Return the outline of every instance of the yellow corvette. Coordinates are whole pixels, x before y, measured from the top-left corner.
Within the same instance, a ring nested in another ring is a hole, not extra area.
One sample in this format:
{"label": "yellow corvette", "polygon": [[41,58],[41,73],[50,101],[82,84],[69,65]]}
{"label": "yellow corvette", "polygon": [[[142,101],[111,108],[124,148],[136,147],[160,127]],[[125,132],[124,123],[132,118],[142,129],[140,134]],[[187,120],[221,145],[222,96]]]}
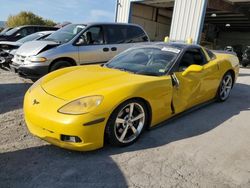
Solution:
{"label": "yellow corvette", "polygon": [[134,143],[139,137],[144,129],[152,127],[186,110],[210,100],[215,99],[219,101],[225,101],[229,96],[238,75],[239,69],[239,64],[238,59],[235,55],[221,52],[213,52],[198,45],[190,45],[178,43],[160,43],[132,48],[122,53],[103,65],[91,65],[79,67],[72,67],[59,70],[51,73],[37,81],[26,93],[24,101],[24,106],[25,120],[31,133],[57,146],[69,149],[82,151],[93,150],[103,146],[105,138],[113,145],[120,146],[125,146]]}

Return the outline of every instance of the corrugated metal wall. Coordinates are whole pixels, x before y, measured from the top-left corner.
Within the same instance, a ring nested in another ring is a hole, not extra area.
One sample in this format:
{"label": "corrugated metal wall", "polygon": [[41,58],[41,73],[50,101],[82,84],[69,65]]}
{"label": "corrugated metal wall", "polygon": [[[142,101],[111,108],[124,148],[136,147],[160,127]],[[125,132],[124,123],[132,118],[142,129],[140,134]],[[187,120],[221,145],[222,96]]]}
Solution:
{"label": "corrugated metal wall", "polygon": [[[199,43],[200,37],[202,30],[206,11],[207,1],[208,0],[175,0],[174,10],[173,15],[170,34],[170,39],[176,41],[185,41],[189,38],[191,37],[192,38],[194,43]],[[141,0],[117,0],[117,4],[116,19],[117,22],[121,22],[128,23],[130,18],[131,1],[143,1]]]}
{"label": "corrugated metal wall", "polygon": [[129,22],[130,8],[130,2],[131,4],[130,0],[117,0],[117,4],[116,17],[116,22],[128,23]]}
{"label": "corrugated metal wall", "polygon": [[185,41],[189,38],[191,37],[193,39],[194,43],[198,43],[200,39],[200,35],[202,31],[206,10],[207,0],[175,0],[175,4],[174,9],[172,21],[170,35],[170,39],[176,41]]}

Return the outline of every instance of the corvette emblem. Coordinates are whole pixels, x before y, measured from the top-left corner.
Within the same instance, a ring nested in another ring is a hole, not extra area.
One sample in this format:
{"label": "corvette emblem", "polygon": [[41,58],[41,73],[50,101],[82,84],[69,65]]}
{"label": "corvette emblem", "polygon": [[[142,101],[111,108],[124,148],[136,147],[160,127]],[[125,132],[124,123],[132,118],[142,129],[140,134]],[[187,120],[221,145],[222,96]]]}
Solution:
{"label": "corvette emblem", "polygon": [[38,105],[40,102],[35,99],[33,101],[33,105]]}

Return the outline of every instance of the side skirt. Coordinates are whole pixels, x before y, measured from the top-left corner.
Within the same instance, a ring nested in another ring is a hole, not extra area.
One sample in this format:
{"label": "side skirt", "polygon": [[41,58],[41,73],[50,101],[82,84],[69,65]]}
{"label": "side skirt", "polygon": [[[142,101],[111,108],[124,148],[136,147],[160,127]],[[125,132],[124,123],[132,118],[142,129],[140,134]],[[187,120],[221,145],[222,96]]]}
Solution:
{"label": "side skirt", "polygon": [[166,120],[152,127],[149,127],[149,130],[155,129],[157,128],[161,128],[159,127],[164,126],[172,121],[176,120],[176,119],[184,116],[190,113],[198,110],[202,108],[215,102],[216,102],[216,99],[211,99],[213,100],[210,100],[201,104],[199,104],[193,107],[182,112],[177,114]]}

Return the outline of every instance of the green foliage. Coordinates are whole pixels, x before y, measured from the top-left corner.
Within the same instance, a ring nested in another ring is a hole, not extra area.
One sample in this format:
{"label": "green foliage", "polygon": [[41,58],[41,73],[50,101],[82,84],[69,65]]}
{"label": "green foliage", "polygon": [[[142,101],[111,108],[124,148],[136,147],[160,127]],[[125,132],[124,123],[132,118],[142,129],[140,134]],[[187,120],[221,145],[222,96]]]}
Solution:
{"label": "green foliage", "polygon": [[9,27],[15,27],[23,25],[40,25],[53,26],[57,24],[53,22],[53,21],[45,19],[41,18],[43,17],[38,16],[31,12],[30,12],[23,11],[16,15],[10,15],[7,20],[6,25]]}

